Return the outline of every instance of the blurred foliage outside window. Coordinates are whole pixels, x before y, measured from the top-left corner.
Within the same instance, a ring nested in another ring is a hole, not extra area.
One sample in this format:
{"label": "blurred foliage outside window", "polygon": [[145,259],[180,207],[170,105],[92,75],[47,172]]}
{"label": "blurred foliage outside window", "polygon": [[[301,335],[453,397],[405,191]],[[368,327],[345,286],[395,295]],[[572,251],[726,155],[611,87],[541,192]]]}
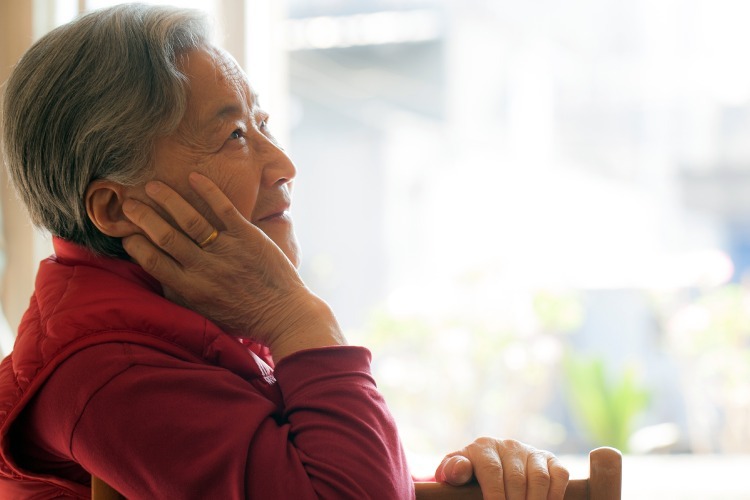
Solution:
{"label": "blurred foliage outside window", "polygon": [[[732,284],[709,289],[649,294],[655,321],[659,321],[663,351],[677,364],[679,376],[678,401],[687,416],[684,422],[674,420],[680,407],[664,421],[655,409],[655,400],[664,396],[644,376],[645,366],[636,359],[618,368],[607,364],[604,358],[576,351],[571,340],[585,315],[578,292],[529,291],[521,302],[517,291],[513,293],[514,308],[498,306],[496,313],[482,317],[472,312],[442,310],[428,316],[377,311],[365,328],[350,335],[375,351],[374,368],[376,380],[396,415],[410,453],[427,455],[464,445],[479,435],[512,437],[565,453],[583,453],[596,446],[614,446],[625,452],[747,453],[750,445],[750,288]],[[466,287],[458,292],[472,295]]]}

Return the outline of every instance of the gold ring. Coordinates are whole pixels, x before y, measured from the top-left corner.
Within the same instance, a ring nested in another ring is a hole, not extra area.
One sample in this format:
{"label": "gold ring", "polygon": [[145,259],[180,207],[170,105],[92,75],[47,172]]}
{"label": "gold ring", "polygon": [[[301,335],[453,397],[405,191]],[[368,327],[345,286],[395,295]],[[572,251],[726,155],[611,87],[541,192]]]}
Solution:
{"label": "gold ring", "polygon": [[198,244],[199,247],[203,248],[205,247],[212,242],[218,237],[219,232],[217,229],[213,229],[211,233],[206,239],[199,243]]}

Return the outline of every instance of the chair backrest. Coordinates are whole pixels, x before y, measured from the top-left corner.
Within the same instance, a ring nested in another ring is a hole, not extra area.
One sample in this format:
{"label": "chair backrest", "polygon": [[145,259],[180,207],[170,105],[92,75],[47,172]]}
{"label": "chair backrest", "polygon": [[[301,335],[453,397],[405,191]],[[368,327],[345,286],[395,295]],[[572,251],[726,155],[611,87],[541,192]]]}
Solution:
{"label": "chair backrest", "polygon": [[[585,479],[574,479],[570,480],[564,496],[565,500],[621,500],[622,472],[622,457],[620,452],[612,448],[604,447],[593,450],[589,455],[590,467],[589,477]],[[440,483],[428,482],[416,482],[415,487],[417,500],[482,500],[482,494],[478,484],[474,483],[469,485],[456,487]]]}
{"label": "chair backrest", "polygon": [[[604,447],[593,450],[589,455],[590,465],[590,471],[588,479],[574,479],[570,480],[563,500],[621,500],[622,470],[622,456],[618,450],[611,448]],[[417,500],[482,500],[481,491],[477,483],[464,486],[456,487],[444,484],[431,482],[416,482],[415,487]],[[99,478],[92,476],[92,500],[121,500],[125,498]]]}
{"label": "chair backrest", "polygon": [[98,477],[92,475],[91,487],[92,489],[92,500],[125,500],[125,497]]}

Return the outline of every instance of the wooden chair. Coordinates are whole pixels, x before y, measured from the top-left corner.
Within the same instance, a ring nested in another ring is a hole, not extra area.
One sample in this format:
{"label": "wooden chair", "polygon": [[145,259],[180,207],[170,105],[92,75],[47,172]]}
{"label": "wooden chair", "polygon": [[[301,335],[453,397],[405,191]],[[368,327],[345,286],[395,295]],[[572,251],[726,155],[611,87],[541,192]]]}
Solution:
{"label": "wooden chair", "polygon": [[[622,456],[618,450],[604,447],[593,450],[590,454],[590,468],[589,479],[574,479],[570,480],[563,500],[621,500]],[[478,484],[456,487],[439,483],[427,482],[416,482],[415,487],[417,500],[482,500],[482,495]],[[92,476],[92,500],[121,500],[125,498],[99,478]]]}
{"label": "wooden chair", "polygon": [[91,496],[92,500],[123,500],[126,498],[98,477],[92,475],[92,479],[91,484],[92,494]]}
{"label": "wooden chair", "polygon": [[[594,450],[589,454],[590,466],[589,478],[585,479],[570,479],[563,500],[621,500],[622,456],[618,450],[606,447],[602,447]],[[417,482],[415,486],[417,500],[482,500],[482,495],[478,484],[456,487],[440,483]]]}

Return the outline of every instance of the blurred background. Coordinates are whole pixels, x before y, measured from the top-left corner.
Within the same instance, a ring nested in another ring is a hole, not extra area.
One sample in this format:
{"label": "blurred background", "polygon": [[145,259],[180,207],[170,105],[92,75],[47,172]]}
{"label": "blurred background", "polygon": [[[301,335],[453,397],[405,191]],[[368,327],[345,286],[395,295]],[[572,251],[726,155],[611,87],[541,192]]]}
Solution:
{"label": "blurred background", "polygon": [[[303,252],[302,274],[309,286],[331,304],[351,341],[372,348],[375,376],[397,420],[416,471],[430,474],[438,455],[463,446],[479,435],[513,437],[562,454],[582,454],[599,445],[614,446],[630,454],[686,454],[722,457],[750,454],[750,72],[748,62],[750,4],[742,0],[301,0],[199,0],[167,3],[203,9],[215,19],[217,43],[227,48],[245,68],[271,118],[271,127],[298,166],[293,213]],[[3,186],[5,277],[3,305],[10,326],[5,335],[4,352],[28,298],[37,259],[49,252],[48,237],[31,231],[7,188]],[[5,4],[6,36],[3,79],[24,48],[49,29],[88,10],[118,3],[101,0],[38,0]],[[14,56],[10,43],[24,45]]]}

